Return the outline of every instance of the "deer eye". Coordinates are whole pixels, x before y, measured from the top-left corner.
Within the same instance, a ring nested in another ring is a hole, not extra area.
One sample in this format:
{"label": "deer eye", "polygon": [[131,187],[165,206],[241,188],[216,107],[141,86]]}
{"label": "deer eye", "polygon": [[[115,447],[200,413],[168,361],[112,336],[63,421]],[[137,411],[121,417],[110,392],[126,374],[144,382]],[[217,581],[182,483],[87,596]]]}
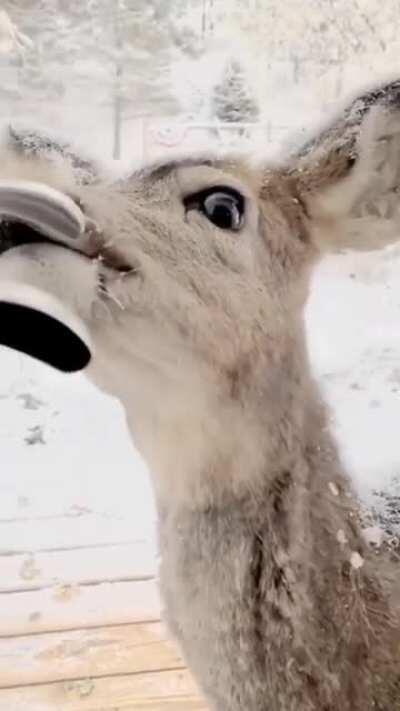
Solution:
{"label": "deer eye", "polygon": [[193,210],[197,210],[204,214],[210,222],[220,229],[235,231],[239,231],[242,227],[244,223],[245,207],[245,198],[237,191],[228,187],[214,187],[189,196],[184,199],[184,204],[187,211]]}

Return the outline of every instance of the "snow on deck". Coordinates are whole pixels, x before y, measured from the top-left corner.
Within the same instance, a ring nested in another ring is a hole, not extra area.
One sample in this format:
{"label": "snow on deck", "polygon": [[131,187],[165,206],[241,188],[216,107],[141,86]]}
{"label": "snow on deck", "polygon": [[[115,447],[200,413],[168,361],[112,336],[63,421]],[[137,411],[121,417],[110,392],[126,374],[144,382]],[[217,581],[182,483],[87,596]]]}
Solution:
{"label": "snow on deck", "polygon": [[129,440],[121,406],[98,392],[81,376],[64,377],[21,356],[2,349],[0,357],[0,672],[0,711],[103,711],[119,708],[151,711],[204,709],[191,679],[160,621],[160,604],[156,580],[157,568],[154,525],[155,515],[146,469]]}

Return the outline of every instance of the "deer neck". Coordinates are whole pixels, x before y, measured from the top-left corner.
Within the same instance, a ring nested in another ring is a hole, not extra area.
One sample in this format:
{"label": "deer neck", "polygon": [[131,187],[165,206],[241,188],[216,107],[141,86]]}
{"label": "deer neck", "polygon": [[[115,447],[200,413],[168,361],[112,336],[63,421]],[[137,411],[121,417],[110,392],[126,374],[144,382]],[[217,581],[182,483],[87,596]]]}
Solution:
{"label": "deer neck", "polygon": [[160,408],[154,408],[154,399],[144,398],[139,407],[137,397],[125,402],[134,441],[149,467],[157,499],[162,507],[198,509],[225,507],[227,503],[265,489],[284,471],[293,469],[293,463],[302,459],[302,451],[307,444],[311,422],[318,422],[318,428],[323,426],[318,396],[306,369],[302,372],[294,368],[282,375],[281,368],[287,369],[287,363],[280,363],[276,366],[264,366],[261,379],[257,379],[256,365],[253,369],[251,381],[235,394],[223,392],[215,383],[194,382],[193,378],[179,388],[163,389],[160,396],[162,400]]}

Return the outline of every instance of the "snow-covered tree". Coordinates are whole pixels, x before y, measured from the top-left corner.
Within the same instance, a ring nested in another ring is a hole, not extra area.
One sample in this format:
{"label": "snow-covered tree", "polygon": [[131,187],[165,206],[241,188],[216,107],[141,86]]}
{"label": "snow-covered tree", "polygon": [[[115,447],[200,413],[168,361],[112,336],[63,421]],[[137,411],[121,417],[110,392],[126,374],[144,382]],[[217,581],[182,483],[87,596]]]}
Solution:
{"label": "snow-covered tree", "polygon": [[242,42],[252,48],[253,54],[261,52],[264,59],[284,60],[294,55],[321,63],[339,59],[349,62],[354,56],[373,51],[383,52],[391,42],[397,42],[397,25],[400,18],[400,5],[394,2],[383,3],[376,0],[282,0],[270,0],[266,3],[259,0],[213,0],[214,27],[219,36],[229,36],[232,32],[240,33]]}
{"label": "snow-covered tree", "polygon": [[114,153],[117,158],[120,154],[122,125],[125,119],[148,113],[164,115],[176,112],[177,106],[168,79],[168,69],[172,52],[180,52],[173,40],[174,3],[166,4],[158,0],[91,0],[83,3],[79,0],[69,0],[68,4],[60,0],[9,0],[7,8],[13,24],[33,39],[33,43],[22,59],[14,60],[14,69],[10,83],[15,89],[15,99],[19,97],[25,108],[30,105],[51,105],[62,102],[69,106],[89,103],[113,111]]}
{"label": "snow-covered tree", "polygon": [[249,86],[245,71],[238,60],[233,59],[228,62],[223,72],[222,77],[218,84],[214,87],[212,99],[212,115],[218,122],[225,123],[251,123],[257,120],[259,113],[259,109],[257,103]]}
{"label": "snow-covered tree", "polygon": [[[252,122],[258,118],[257,104],[269,109],[271,95],[275,106],[296,87],[313,83],[314,91],[308,93],[312,104],[317,82],[326,106],[348,89],[352,63],[375,72],[381,57],[380,68],[396,67],[398,52],[397,28],[400,12],[399,3],[384,3],[371,0],[260,0],[107,0],[2,0],[0,14],[0,95],[3,113],[19,116],[49,114],[51,126],[57,113],[78,114],[89,106],[99,111],[99,122],[107,121],[114,135],[114,153],[119,156],[121,143],[130,121],[141,115],[168,116],[181,112],[204,121],[212,115],[223,122]],[[207,58],[225,54],[228,43],[231,56],[241,58],[228,64],[217,87],[213,90],[218,62],[210,70]],[[249,59],[253,92],[248,88],[244,69]],[[302,92],[304,108],[308,100],[307,92]]]}

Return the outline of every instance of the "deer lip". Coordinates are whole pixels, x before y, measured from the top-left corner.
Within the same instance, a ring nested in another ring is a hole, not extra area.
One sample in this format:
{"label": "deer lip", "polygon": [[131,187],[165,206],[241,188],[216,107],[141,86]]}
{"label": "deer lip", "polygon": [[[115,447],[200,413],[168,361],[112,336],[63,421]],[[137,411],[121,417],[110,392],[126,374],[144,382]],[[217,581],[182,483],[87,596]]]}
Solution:
{"label": "deer lip", "polygon": [[121,274],[128,274],[130,273],[135,274],[139,271],[137,267],[130,263],[115,249],[111,247],[103,246],[93,252],[82,252],[90,258],[97,259],[105,267]]}
{"label": "deer lip", "polygon": [[85,204],[75,197],[61,192],[41,183],[20,180],[0,181],[0,254],[14,247],[39,243],[55,245],[83,255],[90,259],[101,261],[105,266],[116,272],[126,273],[134,270],[123,256],[112,244],[96,221],[86,214]]}
{"label": "deer lip", "polygon": [[129,264],[118,251],[110,246],[106,245],[98,232],[90,230],[88,232],[81,241],[75,245],[62,242],[47,236],[34,228],[22,222],[10,221],[0,221],[0,256],[10,249],[28,244],[50,244],[79,253],[88,258],[100,261],[104,267],[125,274],[132,272],[137,272],[136,268]]}

